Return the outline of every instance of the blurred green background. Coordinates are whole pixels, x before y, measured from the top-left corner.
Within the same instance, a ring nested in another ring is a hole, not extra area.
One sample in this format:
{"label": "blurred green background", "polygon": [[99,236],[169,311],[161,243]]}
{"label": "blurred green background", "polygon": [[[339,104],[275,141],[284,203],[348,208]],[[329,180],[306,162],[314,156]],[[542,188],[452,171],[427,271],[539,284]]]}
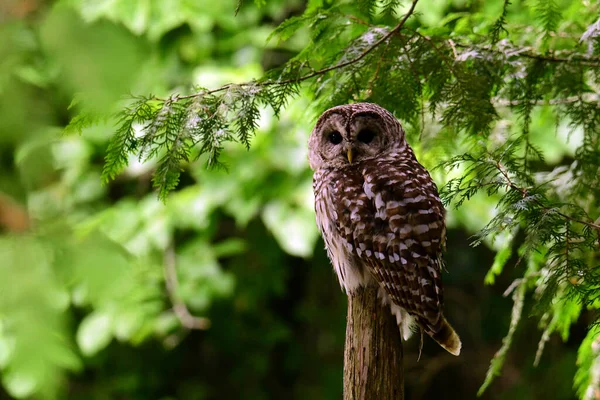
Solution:
{"label": "blurred green background", "polygon": [[[277,120],[266,110],[249,151],[238,145],[227,146],[222,157],[230,170],[207,171],[200,162],[185,167],[179,187],[164,204],[158,201],[150,180],[153,165],[132,160],[124,173],[105,186],[100,178],[107,143],[115,126],[106,120],[77,134],[62,131],[84,103],[90,110],[118,110],[119,100],[131,93],[165,96],[197,84],[208,87],[258,78],[265,70],[284,63],[305,45],[302,34],[283,45],[265,39],[281,21],[304,10],[304,1],[245,2],[236,17],[234,0],[2,0],[0,7],[0,378],[0,398],[133,399],[341,399],[346,300],[329,265],[314,220],[306,141],[315,118],[308,95],[296,98]],[[406,399],[472,399],[483,381],[489,363],[507,331],[513,301],[502,293],[520,273],[509,266],[492,287],[484,285],[484,276],[494,260],[494,248],[469,246],[470,236],[484,225],[494,211],[494,200],[479,195],[460,210],[450,210],[446,286],[446,314],[462,337],[464,353],[456,359],[425,338],[422,359],[418,360],[418,337],[405,344]],[[576,353],[589,321],[584,314],[565,343],[552,336],[538,368],[532,366],[540,335],[535,318],[520,326],[501,376],[484,395],[484,399],[572,399]],[[551,163],[557,163],[571,151],[561,130],[555,135],[554,122],[539,109],[530,132]],[[440,21],[448,9],[459,10],[470,5],[461,1],[433,1],[418,10],[425,21]],[[173,304],[186,305],[190,313],[211,322],[207,330],[188,329],[174,311]],[[164,279],[170,268],[176,268],[178,286],[169,293]],[[502,1],[488,1],[483,8],[496,16]],[[434,151],[422,156],[428,168],[437,165]]]}

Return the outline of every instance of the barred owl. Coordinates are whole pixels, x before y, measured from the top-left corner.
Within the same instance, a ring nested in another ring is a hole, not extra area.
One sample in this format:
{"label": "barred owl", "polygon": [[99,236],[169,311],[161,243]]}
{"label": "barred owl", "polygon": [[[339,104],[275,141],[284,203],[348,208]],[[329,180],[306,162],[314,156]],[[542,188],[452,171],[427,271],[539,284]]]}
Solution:
{"label": "barred owl", "polygon": [[407,340],[413,330],[420,328],[450,353],[458,356],[461,349],[460,339],[443,315],[443,291],[441,276],[443,267],[442,252],[445,246],[445,234],[444,209],[438,195],[436,186],[426,169],[419,163],[406,140],[404,131],[398,120],[388,111],[375,104],[359,103],[331,108],[321,115],[309,139],[309,163],[314,172],[313,183],[317,223],[326,244],[327,251],[343,290],[350,294],[361,286],[378,285],[378,293],[384,305],[388,304],[397,321],[403,338]]}

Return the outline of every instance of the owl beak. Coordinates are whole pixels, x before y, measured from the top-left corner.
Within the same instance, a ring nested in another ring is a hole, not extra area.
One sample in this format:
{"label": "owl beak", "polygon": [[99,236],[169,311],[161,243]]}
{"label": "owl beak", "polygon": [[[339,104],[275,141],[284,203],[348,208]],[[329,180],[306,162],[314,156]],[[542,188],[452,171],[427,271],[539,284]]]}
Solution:
{"label": "owl beak", "polygon": [[347,158],[350,164],[352,164],[353,156],[353,150],[350,146],[350,148],[348,148],[347,153]]}

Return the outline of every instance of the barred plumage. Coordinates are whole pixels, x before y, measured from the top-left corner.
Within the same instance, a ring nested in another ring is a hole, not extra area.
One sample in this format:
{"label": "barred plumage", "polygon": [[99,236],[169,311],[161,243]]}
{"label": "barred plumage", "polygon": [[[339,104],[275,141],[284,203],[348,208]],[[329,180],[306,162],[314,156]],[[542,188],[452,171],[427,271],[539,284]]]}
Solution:
{"label": "barred plumage", "polygon": [[404,339],[409,338],[414,322],[450,353],[459,355],[461,346],[460,340],[443,315],[443,289],[440,275],[443,268],[442,252],[445,245],[445,231],[444,212],[436,187],[429,174],[417,161],[400,124],[387,110],[368,102],[335,107],[326,111],[319,119],[309,141],[309,160],[314,172],[315,206],[318,224],[324,238],[329,256],[344,290],[349,293],[361,286],[378,283],[383,302],[389,304],[398,321]]}

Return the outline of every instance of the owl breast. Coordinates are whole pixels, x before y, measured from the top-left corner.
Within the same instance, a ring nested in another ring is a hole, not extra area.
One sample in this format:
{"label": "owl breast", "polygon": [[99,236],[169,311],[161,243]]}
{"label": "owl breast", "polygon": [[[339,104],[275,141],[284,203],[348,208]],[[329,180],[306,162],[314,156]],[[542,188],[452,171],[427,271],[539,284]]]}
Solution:
{"label": "owl breast", "polygon": [[[341,288],[347,293],[351,293],[361,286],[366,286],[373,281],[363,262],[358,258],[353,243],[347,239],[353,236],[350,225],[347,229],[340,231],[338,222],[340,217],[354,221],[359,226],[364,226],[360,219],[365,218],[364,209],[368,204],[368,199],[363,189],[363,183],[356,171],[334,170],[318,170],[314,176],[313,185],[315,196],[315,207],[317,224],[323,236],[328,254],[340,283]],[[333,198],[343,198],[343,208],[334,207],[332,202]],[[344,185],[331,185],[331,182],[344,182]]]}

